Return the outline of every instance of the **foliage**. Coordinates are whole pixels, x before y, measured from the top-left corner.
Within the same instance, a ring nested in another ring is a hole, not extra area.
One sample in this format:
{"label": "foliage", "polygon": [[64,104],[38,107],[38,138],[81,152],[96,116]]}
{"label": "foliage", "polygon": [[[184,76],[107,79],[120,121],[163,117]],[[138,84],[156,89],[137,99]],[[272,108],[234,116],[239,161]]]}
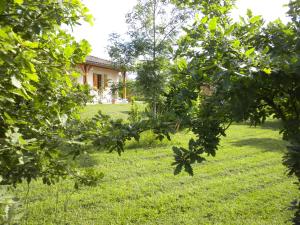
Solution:
{"label": "foliage", "polygon": [[129,26],[128,35],[133,43],[137,42],[141,43],[140,46],[139,53],[145,61],[153,61],[157,57],[167,56],[171,57],[172,49],[171,49],[174,39],[182,25],[186,20],[189,15],[189,11],[183,11],[174,5],[171,1],[163,0],[139,0],[131,12],[127,14],[126,19]]}
{"label": "foliage", "polygon": [[139,122],[142,118],[142,116],[139,110],[138,103],[137,105],[135,101],[134,100],[134,99],[132,99],[131,104],[131,108],[129,114],[129,119],[128,117],[129,122],[133,124]]}
{"label": "foliage", "polygon": [[104,176],[104,173],[102,172],[97,171],[92,168],[86,168],[86,169],[80,172],[73,176],[74,181],[75,179],[74,185],[75,189],[79,189],[80,186],[96,186],[99,182]]}
{"label": "foliage", "polygon": [[166,71],[173,53],[173,44],[182,24],[186,21],[190,14],[187,10],[182,10],[174,5],[171,1],[161,0],[139,0],[131,12],[127,14],[126,19],[129,26],[127,37],[128,41],[121,39],[120,35],[112,34],[110,41],[109,52],[112,59],[119,65],[127,70],[135,71],[137,74],[137,81],[136,83],[148,104],[149,103],[154,115],[159,111],[158,107],[162,94],[165,89],[167,78],[168,80]]}
{"label": "foliage", "polygon": [[[136,106],[133,102],[133,106],[129,116],[129,121],[125,121],[122,119],[113,119],[99,111],[92,119],[86,120],[79,125],[77,130],[80,131],[80,137],[78,140],[81,143],[85,143],[86,147],[94,147],[99,150],[103,149],[111,152],[116,151],[120,156],[124,150],[126,142],[132,140],[139,141],[141,133],[151,130],[155,135],[155,137],[161,141],[165,138],[170,139],[170,133],[174,133],[174,127],[173,123],[169,122],[165,117],[160,117],[154,118],[147,116],[143,115],[138,109],[137,104]],[[79,135],[79,134],[72,134],[75,136]],[[75,156],[80,154],[79,151]]]}
{"label": "foliage", "polygon": [[126,98],[130,101],[133,99],[140,101],[144,100],[144,97],[142,92],[138,89],[136,81],[131,79],[127,79],[126,82],[125,86],[122,82],[112,84],[111,88],[112,92],[118,92],[118,95],[121,96],[122,96],[122,94],[124,86],[126,87]]}
{"label": "foliage", "polygon": [[[241,18],[240,22],[233,22],[228,15],[232,6],[228,1],[216,1],[215,5],[209,5],[204,1],[200,7],[203,13],[202,19],[198,14],[192,27],[186,30],[186,35],[179,40],[177,76],[174,82],[178,82],[182,79],[185,86],[179,90],[173,89],[176,94],[185,96],[184,104],[192,104],[191,100],[200,100],[197,115],[191,118],[193,122],[192,129],[199,139],[195,141],[191,140],[189,150],[197,154],[207,153],[214,156],[221,136],[224,136],[228,125],[233,121],[249,120],[255,125],[264,122],[269,115],[282,120],[285,126],[282,131],[284,139],[293,143],[297,142],[299,123],[299,104],[298,91],[299,77],[296,72],[299,68],[299,56],[297,44],[297,23],[290,22],[286,25],[278,20],[263,27],[264,22],[260,16],[253,16],[249,10],[246,18]],[[211,88],[210,94],[202,91],[206,84]]]}
{"label": "foliage", "polygon": [[146,102],[148,103],[150,107],[152,112],[152,116],[157,116],[157,114],[160,110],[159,105],[162,100],[162,95],[166,89],[167,77],[168,73],[166,72],[167,68],[168,62],[165,58],[160,58],[156,57],[155,61],[146,61],[138,64],[136,69],[138,74],[136,79],[137,87],[140,93],[142,93]]}
{"label": "foliage", "polygon": [[[188,124],[197,139],[191,139],[187,148],[173,147],[175,157],[176,173],[180,172],[183,166],[188,173],[193,174],[191,164],[204,161],[203,154],[215,156],[222,136],[226,136],[225,132],[232,122],[250,121],[252,125],[257,125],[265,122],[268,117],[272,117],[282,121],[283,126],[280,132],[284,140],[289,142],[288,150],[282,162],[287,166],[289,175],[296,175],[300,182],[300,87],[299,89],[300,79],[299,73],[300,69],[299,8],[299,1],[290,1],[290,10],[291,22],[284,24],[279,20],[266,24],[260,16],[254,16],[249,9],[246,17],[241,17],[239,22],[233,22],[229,14],[233,6],[233,1],[224,0],[216,0],[212,1],[177,1],[182,6],[197,7],[201,13],[196,16],[193,25],[184,29],[186,33],[178,42],[177,61],[171,98],[181,98],[184,102],[170,101],[185,109],[185,105],[193,106],[193,102],[198,102],[196,114],[186,116]],[[174,86],[179,83],[180,89]]]}
{"label": "foliage", "polygon": [[116,120],[112,119],[108,116],[103,114],[99,110],[98,114],[93,117],[89,122],[90,123],[85,122],[86,130],[80,129],[83,134],[83,139],[87,140],[91,140],[94,146],[100,149],[107,149],[111,151],[117,151],[119,155],[124,151],[124,147],[126,140],[131,140],[131,137],[138,141],[139,135],[142,131],[141,127],[137,124],[132,124],[124,123],[122,119],[118,119]]}
{"label": "foliage", "polygon": [[78,75],[75,69],[76,65],[84,60],[90,49],[89,45],[86,41],[76,42],[74,38],[59,27],[63,25],[72,26],[78,24],[78,20],[92,21],[88,11],[79,0],[71,1],[56,1],[52,0],[42,1],[25,0],[21,1],[6,0],[0,6],[0,71],[2,78],[0,82],[0,171],[1,185],[16,185],[24,180],[28,182],[41,176],[45,184],[53,184],[61,177],[65,177],[73,170],[65,159],[66,155],[65,148],[75,149],[69,154],[77,154],[77,137],[73,136],[75,125],[79,119],[78,109],[85,104],[88,99],[88,91],[87,87],[76,85],[74,81]]}
{"label": "foliage", "polygon": [[143,51],[142,49],[143,47],[140,42],[134,41],[130,42],[123,39],[120,35],[116,33],[111,33],[109,39],[109,44],[107,47],[109,55],[116,67],[120,68],[122,72],[133,71],[134,71],[134,66],[137,56],[138,58],[139,53]]}
{"label": "foliage", "polygon": [[137,82],[138,86],[145,97],[145,99],[151,108],[154,117],[156,117],[159,111],[158,106],[161,101],[161,96],[166,87],[167,75],[166,70],[169,64],[169,61],[173,54],[172,47],[176,36],[181,26],[186,20],[189,14],[185,11],[183,11],[178,8],[169,1],[161,0],[149,0],[145,1],[139,1],[131,12],[127,16],[127,22],[130,26],[128,31],[129,35],[132,40],[137,40],[143,44],[144,48],[142,54],[143,60],[137,64]]}

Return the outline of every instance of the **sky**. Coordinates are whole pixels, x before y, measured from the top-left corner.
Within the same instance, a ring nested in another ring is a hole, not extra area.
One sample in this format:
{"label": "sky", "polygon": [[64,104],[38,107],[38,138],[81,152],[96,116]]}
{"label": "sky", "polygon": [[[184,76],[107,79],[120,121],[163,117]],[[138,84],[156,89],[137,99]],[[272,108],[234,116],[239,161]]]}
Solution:
{"label": "sky", "polygon": [[[93,27],[86,23],[83,24],[74,28],[73,33],[77,40],[84,39],[88,40],[92,47],[92,55],[109,60],[109,57],[106,48],[108,41],[109,34],[114,32],[121,34],[127,32],[127,26],[125,22],[125,16],[133,7],[136,1],[137,0],[81,0],[90,10],[90,12],[94,17],[95,21]],[[254,15],[262,15],[266,21],[271,21],[280,18],[285,22],[288,20],[284,13],[288,10],[283,5],[288,3],[289,0],[237,0],[237,9],[234,10],[232,14],[233,18],[236,19],[241,15],[245,15],[248,8],[252,10]]]}

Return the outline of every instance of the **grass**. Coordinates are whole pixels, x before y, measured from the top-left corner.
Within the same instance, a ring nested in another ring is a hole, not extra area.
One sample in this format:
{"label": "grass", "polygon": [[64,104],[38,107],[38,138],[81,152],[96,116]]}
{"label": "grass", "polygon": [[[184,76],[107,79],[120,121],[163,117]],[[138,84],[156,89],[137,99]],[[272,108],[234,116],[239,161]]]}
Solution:
{"label": "grass", "polygon": [[90,118],[94,115],[100,110],[104,113],[110,115],[115,118],[117,118],[126,119],[128,116],[129,111],[130,113],[130,104],[98,104],[94,105],[87,105],[81,114],[82,119],[86,119]]}
{"label": "grass", "polygon": [[[98,187],[85,187],[75,192],[71,181],[64,181],[54,186],[45,186],[38,182],[32,183],[29,191],[28,220],[23,224],[98,224],[219,224],[289,224],[294,212],[289,208],[292,201],[298,197],[297,187],[293,183],[295,179],[287,177],[281,162],[286,143],[282,141],[276,129],[277,123],[272,122],[263,127],[252,128],[245,124],[236,124],[231,127],[226,138],[222,140],[220,148],[215,158],[209,157],[205,163],[195,166],[195,176],[191,177],[184,173],[177,176],[173,175],[171,146],[176,145],[186,146],[191,134],[187,133],[176,134],[170,143],[166,141],[160,142],[156,141],[151,133],[145,133],[140,143],[128,142],[125,153],[120,157],[116,153],[96,152],[89,157],[84,155],[81,159],[82,166],[93,166],[106,175]],[[86,118],[99,109],[116,117],[126,118],[126,113],[129,109],[130,105],[99,105],[95,106],[88,106],[83,114]],[[19,196],[25,196],[26,186],[20,186],[17,192]]]}
{"label": "grass", "polygon": [[[91,116],[95,115],[100,109],[102,113],[107,114],[114,118],[119,119],[127,119],[128,117],[128,113],[129,113],[131,108],[131,104],[97,104],[95,105],[89,105],[85,107],[81,114],[81,118],[83,119],[87,119],[93,117]],[[138,105],[139,109],[144,109],[145,107],[145,105],[141,103],[139,104]]]}

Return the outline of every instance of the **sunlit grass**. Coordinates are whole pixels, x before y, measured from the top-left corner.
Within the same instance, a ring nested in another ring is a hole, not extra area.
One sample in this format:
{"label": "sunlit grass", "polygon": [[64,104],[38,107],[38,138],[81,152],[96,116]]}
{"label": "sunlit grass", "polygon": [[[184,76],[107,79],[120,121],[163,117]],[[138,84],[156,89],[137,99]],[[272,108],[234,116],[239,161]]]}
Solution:
{"label": "sunlit grass", "polygon": [[[172,157],[172,145],[186,146],[191,134],[182,132],[173,136],[171,142],[166,141],[160,142],[154,139],[154,135],[148,132],[143,135],[140,143],[128,142],[125,152],[120,158],[116,153],[94,152],[91,157],[83,156],[80,160],[82,166],[92,166],[105,173],[105,177],[98,187],[84,187],[77,191],[73,190],[73,184],[69,181],[64,181],[54,186],[44,186],[39,181],[31,184],[29,196],[28,219],[24,224],[148,224],[270,224],[290,224],[293,213],[289,208],[291,203],[298,195],[297,187],[293,183],[295,179],[287,177],[281,162],[286,143],[282,141],[278,133],[276,120],[263,127],[251,128],[247,125],[233,125],[228,132],[228,136],[222,140],[220,148],[215,158],[208,157],[206,162],[195,166],[195,175],[192,177],[184,173],[177,176],[173,176]],[[115,110],[113,116],[120,116],[130,109],[130,105],[100,105],[102,106],[87,106],[86,117],[91,116],[96,108],[108,113]],[[23,196],[26,190],[25,186],[18,188],[18,195]]]}
{"label": "sunlit grass", "polygon": [[[127,103],[129,104],[102,104],[88,105],[82,110],[81,117],[82,119],[86,119],[90,118],[94,115],[95,115],[100,109],[102,113],[107,114],[114,118],[119,119],[126,119],[128,118],[128,114],[130,111],[131,107],[131,103]],[[138,106],[139,109],[142,110],[144,109],[146,105],[142,103],[139,103]]]}

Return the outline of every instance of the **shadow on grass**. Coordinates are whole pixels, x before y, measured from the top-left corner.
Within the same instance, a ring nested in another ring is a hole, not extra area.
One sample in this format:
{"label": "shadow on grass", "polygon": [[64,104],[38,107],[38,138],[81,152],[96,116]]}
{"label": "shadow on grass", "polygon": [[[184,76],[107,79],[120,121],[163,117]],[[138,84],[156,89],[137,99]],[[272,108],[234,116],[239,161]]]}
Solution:
{"label": "shadow on grass", "polygon": [[98,162],[92,155],[88,154],[83,154],[81,155],[76,158],[76,162],[78,163],[79,167],[83,168],[92,167],[99,164],[98,163]]}
{"label": "shadow on grass", "polygon": [[[266,129],[277,130],[279,131],[282,127],[282,122],[279,120],[271,119],[264,122],[265,123],[256,126],[258,128]],[[234,125],[247,125],[253,127],[255,126],[252,126],[251,126],[250,122],[244,122],[242,123],[237,123]]]}
{"label": "shadow on grass", "polygon": [[232,141],[232,145],[239,147],[247,146],[251,146],[262,150],[265,151],[281,152],[285,152],[287,144],[287,143],[281,140],[270,138],[250,138],[246,139],[240,140],[233,142]]}
{"label": "shadow on grass", "polygon": [[300,223],[300,203],[299,199],[294,199],[290,204],[290,206],[286,208],[288,209],[286,210],[290,210],[294,211],[294,217],[288,221],[286,222],[292,222],[293,225],[299,225]]}
{"label": "shadow on grass", "polygon": [[271,120],[267,121],[263,124],[258,126],[264,129],[278,130],[278,131],[282,128],[282,124],[281,121],[277,120]]}
{"label": "shadow on grass", "polygon": [[129,110],[125,111],[120,111],[120,113],[127,114],[131,113],[130,112]]}
{"label": "shadow on grass", "polygon": [[144,149],[142,150],[148,149],[160,147],[163,147],[172,146],[172,143],[170,142],[168,143],[165,141],[154,140],[153,142],[146,142],[142,141],[136,142],[132,142],[126,145],[126,150],[131,150]]}
{"label": "shadow on grass", "polygon": [[157,139],[156,140],[156,135],[152,132],[151,131],[147,131],[142,134],[140,140],[138,141],[132,140],[127,142],[126,145],[126,150],[143,149],[147,149],[159,147],[164,147],[171,146],[174,144],[172,140],[170,141],[165,138],[161,141]]}

